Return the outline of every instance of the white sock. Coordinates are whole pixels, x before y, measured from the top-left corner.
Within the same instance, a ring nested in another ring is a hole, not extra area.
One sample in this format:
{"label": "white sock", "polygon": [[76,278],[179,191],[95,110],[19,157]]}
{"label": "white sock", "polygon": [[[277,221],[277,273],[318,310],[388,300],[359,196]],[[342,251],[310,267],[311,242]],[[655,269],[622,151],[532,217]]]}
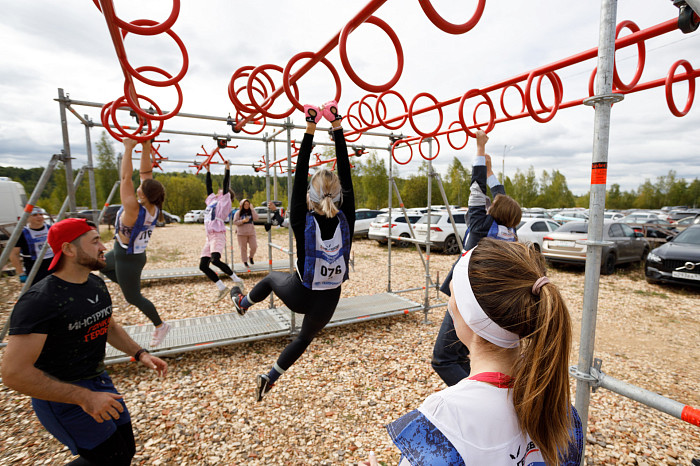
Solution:
{"label": "white sock", "polygon": [[215,284],[219,290],[219,291],[223,291],[226,287],[224,283],[220,280],[218,280]]}

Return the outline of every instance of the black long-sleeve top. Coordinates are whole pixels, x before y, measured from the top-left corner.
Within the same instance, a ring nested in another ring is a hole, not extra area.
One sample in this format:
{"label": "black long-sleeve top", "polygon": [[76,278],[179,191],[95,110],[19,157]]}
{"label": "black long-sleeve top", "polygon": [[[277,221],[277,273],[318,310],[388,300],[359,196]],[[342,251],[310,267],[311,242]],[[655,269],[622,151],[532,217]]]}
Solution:
{"label": "black long-sleeve top", "polygon": [[[229,190],[230,182],[230,170],[226,169],[224,174],[223,191],[224,196]],[[206,176],[206,183],[207,195],[213,194],[212,180],[211,175],[209,171],[207,171]]]}
{"label": "black long-sleeve top", "polygon": [[[297,267],[301,274],[304,270],[305,252],[305,240],[304,233],[307,211],[308,213],[307,199],[309,160],[312,149],[313,135],[305,133],[302,142],[297,159],[290,209],[290,225],[295,236],[297,253]],[[347,149],[342,129],[338,129],[333,132],[337,159],[336,166],[342,189],[342,202],[339,208],[346,217],[351,235],[354,229],[355,217],[355,203],[351,172]],[[329,218],[323,215],[313,212],[319,227],[322,240],[332,239],[339,222],[338,217]]]}

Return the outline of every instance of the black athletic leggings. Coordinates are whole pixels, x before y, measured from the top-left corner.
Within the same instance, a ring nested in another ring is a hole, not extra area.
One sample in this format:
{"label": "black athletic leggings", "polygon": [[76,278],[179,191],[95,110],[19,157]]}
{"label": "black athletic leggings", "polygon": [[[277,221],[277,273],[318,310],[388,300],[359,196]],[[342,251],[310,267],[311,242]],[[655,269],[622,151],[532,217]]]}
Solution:
{"label": "black athletic leggings", "polygon": [[303,285],[297,273],[273,272],[257,283],[249,294],[250,300],[257,302],[263,301],[273,291],[284,303],[293,312],[304,315],[299,335],[283,350],[277,361],[277,365],[285,371],[298,360],[318,333],[326,326],[333,316],[341,295],[341,287],[329,290],[310,290]]}
{"label": "black athletic leggings", "polygon": [[128,423],[118,426],[116,432],[105,441],[93,449],[89,450],[78,448],[79,457],[67,465],[80,466],[129,466],[135,453],[135,441],[131,422]]}
{"label": "black athletic leggings", "polygon": [[218,251],[211,254],[211,257],[206,256],[202,256],[200,259],[199,269],[212,281],[215,283],[219,281],[219,276],[211,269],[209,265],[210,263],[218,268],[226,274],[232,277],[233,271],[225,262],[221,261],[221,255]]}

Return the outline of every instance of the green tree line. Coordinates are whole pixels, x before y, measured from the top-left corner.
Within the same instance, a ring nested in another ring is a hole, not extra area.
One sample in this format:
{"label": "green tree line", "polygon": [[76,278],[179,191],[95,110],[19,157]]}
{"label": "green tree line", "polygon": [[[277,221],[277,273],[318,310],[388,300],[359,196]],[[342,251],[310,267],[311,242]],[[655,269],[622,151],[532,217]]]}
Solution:
{"label": "green tree line", "polygon": [[[669,171],[667,175],[658,177],[655,182],[647,179],[635,190],[623,192],[618,184],[609,185],[606,195],[606,207],[611,209],[648,208],[659,208],[665,205],[682,205],[693,207],[700,205],[700,179],[689,181],[677,177],[675,171]],[[513,177],[506,177],[504,184],[506,191],[524,207],[562,208],[569,207],[588,207],[589,195],[575,196],[568,188],[565,176],[559,171],[542,171],[539,178],[532,166],[525,172],[517,171]],[[358,158],[352,157],[354,190],[357,208],[381,209],[388,206],[389,174],[386,159],[373,152]],[[154,173],[154,177],[166,187],[165,210],[180,216],[193,209],[203,209],[206,196],[205,171],[195,174],[183,172]],[[118,177],[118,158],[108,137],[104,131],[96,145],[95,176],[98,209],[104,205]],[[429,170],[427,162],[423,162],[418,171],[405,177],[400,176],[398,167],[393,169],[394,180],[406,208],[427,206]],[[434,181],[440,179],[449,204],[467,206],[471,171],[455,156],[444,174],[434,174]],[[231,174],[231,188],[235,195],[234,207],[245,197],[254,205],[263,205],[266,199],[266,180],[264,175],[239,175]],[[37,204],[52,213],[57,213],[66,196],[65,169],[59,165],[52,175]],[[29,197],[43,172],[42,168],[0,167],[0,174],[22,183]],[[91,204],[88,180],[86,175],[76,193],[76,205],[88,208]],[[286,207],[287,189],[287,175],[278,176],[278,197]],[[445,204],[438,183],[432,182],[431,204]],[[212,174],[214,191],[223,184],[223,173]],[[321,154],[321,159],[335,158],[334,149],[329,147]],[[120,204],[118,189],[109,203]],[[392,187],[392,206],[398,206],[398,200]],[[138,186],[138,171],[133,172],[133,183]],[[273,180],[270,184],[271,198],[273,191]]]}

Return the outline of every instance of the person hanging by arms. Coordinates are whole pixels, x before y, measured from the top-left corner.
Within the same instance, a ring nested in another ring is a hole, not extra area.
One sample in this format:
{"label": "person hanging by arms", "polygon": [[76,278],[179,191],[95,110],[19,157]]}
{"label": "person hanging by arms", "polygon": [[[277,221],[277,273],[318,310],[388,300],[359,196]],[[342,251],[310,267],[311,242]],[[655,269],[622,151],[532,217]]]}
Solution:
{"label": "person hanging by arms", "polygon": [[568,365],[572,338],[571,316],[559,290],[547,277],[544,258],[532,245],[484,238],[478,245],[462,255],[453,270],[448,311],[453,318],[457,336],[470,350],[471,374],[460,382],[428,397],[420,406],[387,426],[388,433],[402,454],[399,466],[468,465],[513,466],[522,465],[577,466],[581,464],[584,436],[580,419],[570,400]]}
{"label": "person hanging by arms", "polygon": [[[21,283],[25,283],[26,280],[37,260],[41,250],[46,242],[50,226],[45,222],[42,209],[34,207],[30,215],[27,223],[18,239],[17,243],[10,255],[10,260],[15,268]],[[53,257],[53,253],[49,247],[46,252],[39,269],[33,281],[34,285],[50,274],[48,269]]]}
{"label": "person hanging by arms", "polygon": [[[243,316],[250,306],[264,300],[273,291],[291,311],[305,315],[299,334],[283,351],[267,374],[258,375],[256,379],[256,400],[261,401],[280,376],[292,366],[305,351],[316,336],[331,320],[341,295],[341,285],[348,277],[348,268],[355,217],[355,201],[347,149],[336,101],[330,101],[321,108],[309,105],[304,106],[307,126],[298,156],[289,212],[290,222],[296,241],[297,254],[296,271],[291,273],[272,272],[262,280],[245,296],[236,287],[231,290],[231,297],[238,312]],[[324,168],[317,170],[308,182],[309,162],[316,125],[322,116],[331,122],[337,160],[337,173]]]}
{"label": "person hanging by arms", "polygon": [[2,361],[2,381],[6,386],[32,398],[32,406],[38,418],[47,430],[79,457],[68,464],[75,465],[103,465],[108,466],[129,465],[135,453],[135,442],[130,415],[122,396],[118,393],[105,369],[104,358],[107,343],[164,377],[167,373],[167,363],[143,350],[113,318],[111,297],[103,280],[91,272],[105,267],[104,246],[94,224],[84,219],[71,218],[58,222],[49,230],[48,241],[54,254],[50,267],[53,273],[31,287],[16,303],[10,319],[9,339]]}
{"label": "person hanging by arms", "polygon": [[204,223],[206,235],[206,241],[201,254],[199,268],[216,286],[218,290],[214,302],[218,301],[229,294],[229,290],[216,272],[211,269],[210,264],[215,266],[242,286],[242,281],[233,271],[230,266],[221,260],[221,256],[226,246],[226,227],[225,222],[231,212],[231,194],[229,190],[230,180],[230,163],[226,159],[223,186],[215,195],[213,191],[211,174],[209,164],[206,165],[206,187],[207,191],[206,208],[204,215]]}
{"label": "person hanging by arms", "polygon": [[[467,222],[468,226],[463,243],[463,248],[468,251],[477,245],[482,238],[487,237],[509,242],[517,241],[516,227],[520,223],[522,212],[519,204],[505,193],[505,188],[498,180],[492,171],[491,158],[486,152],[485,148],[488,137],[484,131],[476,131],[477,152],[472,172]],[[435,343],[431,363],[432,367],[448,386],[454,385],[470,374],[469,351],[455,335],[454,324],[450,315],[446,312]],[[440,289],[444,293],[450,297],[449,284],[452,278],[452,271],[447,276]],[[493,204],[486,193],[488,184],[494,197]]]}
{"label": "person hanging by arms", "polygon": [[115,227],[115,240],[113,248],[105,256],[107,266],[101,271],[108,278],[119,285],[128,303],[135,306],[149,318],[155,327],[150,344],[151,348],[160,345],[170,330],[169,324],[163,322],[152,302],[141,294],[141,275],[147,260],[146,249],[158,218],[162,216],[162,208],[165,197],[165,189],[161,183],[152,178],[151,141],[143,142],[139,171],[141,183],[135,191],[132,179],[133,164],[132,153],[137,141],[124,137],[124,153],[121,166],[120,193],[122,205],[116,216]]}

